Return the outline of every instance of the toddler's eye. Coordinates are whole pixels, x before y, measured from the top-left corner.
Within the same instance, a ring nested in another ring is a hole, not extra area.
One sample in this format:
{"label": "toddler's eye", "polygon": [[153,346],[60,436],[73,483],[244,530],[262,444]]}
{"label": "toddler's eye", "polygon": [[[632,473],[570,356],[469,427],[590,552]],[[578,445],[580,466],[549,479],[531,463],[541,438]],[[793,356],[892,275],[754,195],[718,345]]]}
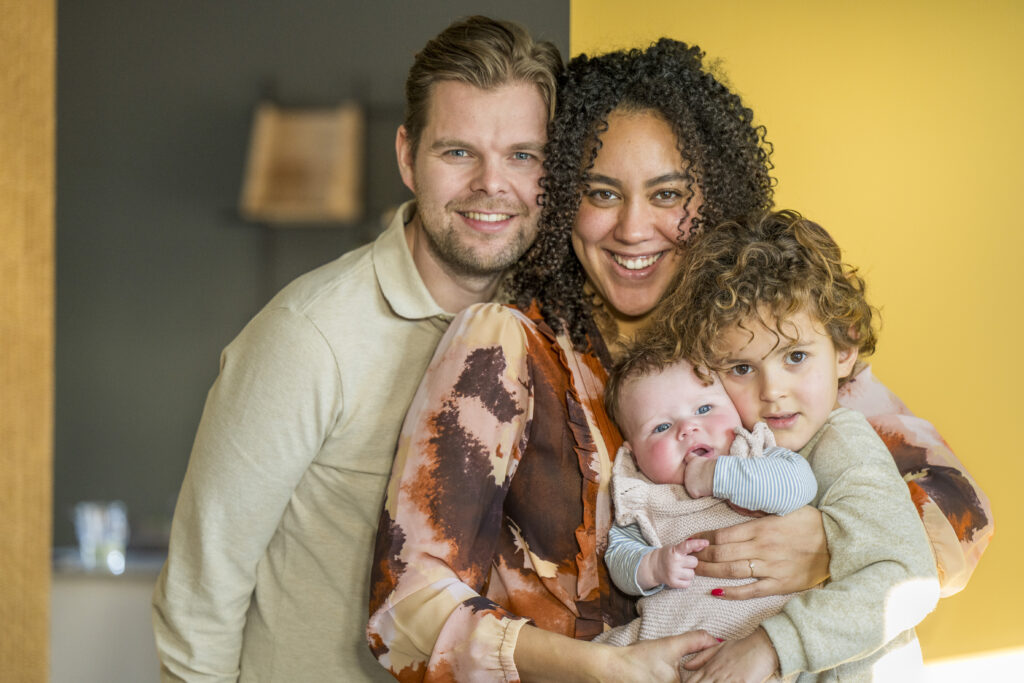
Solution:
{"label": "toddler's eye", "polygon": [[670,428],[671,424],[666,422],[658,424],[653,430],[653,433],[660,433],[665,431]]}
{"label": "toddler's eye", "polygon": [[787,356],[787,363],[792,364],[798,364],[804,361],[807,357],[807,353],[803,351],[791,351]]}
{"label": "toddler's eye", "polygon": [[747,364],[738,364],[729,369],[729,373],[738,376],[744,376],[750,374],[752,370],[751,366]]}
{"label": "toddler's eye", "polygon": [[712,406],[710,404],[706,404],[699,407],[696,411],[696,415],[703,415],[708,413],[712,410]]}

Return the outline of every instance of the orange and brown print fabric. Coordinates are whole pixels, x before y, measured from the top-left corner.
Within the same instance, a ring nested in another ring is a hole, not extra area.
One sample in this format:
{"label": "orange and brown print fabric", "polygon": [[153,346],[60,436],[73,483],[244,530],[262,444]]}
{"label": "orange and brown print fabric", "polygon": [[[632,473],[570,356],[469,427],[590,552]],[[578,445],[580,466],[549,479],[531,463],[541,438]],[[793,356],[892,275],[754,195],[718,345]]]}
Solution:
{"label": "orange and brown print fabric", "polygon": [[[492,303],[468,308],[452,322],[411,405],[402,431],[379,530],[373,568],[368,639],[380,663],[402,681],[519,680],[512,656],[519,631],[528,620],[541,628],[579,638],[588,638],[635,617],[632,602],[611,584],[602,559],[612,518],[609,484],[611,461],[622,440],[603,408],[606,350],[595,330],[590,343],[598,352],[575,352],[567,338],[553,333],[534,308],[524,312]],[[964,586],[992,533],[990,504],[931,425],[915,416],[866,369],[845,387],[839,402],[865,413],[895,454],[935,550],[945,595]]]}
{"label": "orange and brown print fabric", "polygon": [[633,603],[610,583],[602,560],[612,516],[608,483],[611,460],[622,441],[601,403],[607,373],[596,355],[574,352],[567,338],[553,333],[533,309],[525,313],[492,303],[465,310],[451,325],[412,404],[401,435],[378,538],[371,590],[370,642],[380,662],[402,680],[462,680],[492,672],[496,681],[518,679],[511,655],[524,615],[541,628],[582,639],[634,617]]}

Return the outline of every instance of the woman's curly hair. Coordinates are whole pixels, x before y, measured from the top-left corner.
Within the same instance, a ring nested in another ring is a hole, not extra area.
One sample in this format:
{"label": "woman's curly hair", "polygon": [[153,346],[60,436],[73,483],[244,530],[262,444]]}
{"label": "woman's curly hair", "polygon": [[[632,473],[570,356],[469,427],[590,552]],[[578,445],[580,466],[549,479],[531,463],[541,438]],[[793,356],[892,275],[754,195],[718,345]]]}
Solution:
{"label": "woman's curly hair", "polygon": [[586,348],[586,331],[592,327],[594,301],[583,293],[586,275],[571,246],[571,233],[590,172],[601,146],[599,136],[607,129],[608,115],[615,110],[656,113],[672,126],[691,188],[699,188],[702,201],[695,204],[691,193],[680,228],[680,245],[686,222],[692,224],[690,235],[728,219],[737,219],[770,209],[774,182],[771,176],[770,146],[765,140],[763,127],[753,125],[753,112],[703,65],[704,53],[697,47],[663,37],[645,50],[632,49],[591,57],[584,54],[572,59],[560,79],[554,119],[549,126],[549,141],[545,151],[545,176],[541,182],[544,195],[538,239],[513,270],[508,292],[517,305],[525,307],[535,300],[546,322],[557,332],[567,332],[578,350]]}
{"label": "woman's curly hair", "polygon": [[688,242],[686,260],[672,288],[658,307],[652,321],[636,343],[664,350],[674,346],[674,355],[691,361],[705,380],[709,379],[707,369],[720,370],[727,351],[720,345],[724,333],[734,328],[750,331],[749,324],[758,322],[774,333],[778,342],[795,340],[787,321],[804,311],[811,315],[831,338],[837,349],[858,349],[860,359],[873,353],[878,339],[872,323],[878,312],[865,299],[865,284],[855,268],[843,262],[840,248],[822,227],[793,211],[783,210],[742,222],[727,222]]}

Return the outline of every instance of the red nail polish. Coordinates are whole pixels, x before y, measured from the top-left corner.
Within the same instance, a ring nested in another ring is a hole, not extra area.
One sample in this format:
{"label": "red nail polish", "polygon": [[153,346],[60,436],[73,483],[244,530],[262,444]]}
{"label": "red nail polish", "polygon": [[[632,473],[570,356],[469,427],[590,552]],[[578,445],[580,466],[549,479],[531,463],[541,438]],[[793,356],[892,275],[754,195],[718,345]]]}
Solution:
{"label": "red nail polish", "polygon": [[724,639],[715,637],[717,638],[714,638],[719,642],[724,642]]}
{"label": "red nail polish", "polygon": [[716,588],[711,591],[712,596],[720,596],[724,595],[724,590],[720,588]]}

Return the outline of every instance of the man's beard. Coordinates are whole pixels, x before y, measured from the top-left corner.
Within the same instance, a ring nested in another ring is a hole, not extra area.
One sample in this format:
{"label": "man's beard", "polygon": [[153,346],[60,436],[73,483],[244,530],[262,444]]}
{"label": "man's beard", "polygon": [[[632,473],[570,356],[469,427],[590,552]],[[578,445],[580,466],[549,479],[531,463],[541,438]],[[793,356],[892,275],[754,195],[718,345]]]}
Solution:
{"label": "man's beard", "polygon": [[[507,235],[495,235],[495,242],[506,240],[497,251],[489,250],[486,246],[474,248],[466,244],[452,224],[448,222],[440,231],[429,229],[423,224],[428,246],[445,268],[456,275],[472,277],[484,277],[498,275],[511,267],[530,246],[533,231],[521,229],[509,240]],[[519,213],[518,218],[523,219],[525,214]]]}

